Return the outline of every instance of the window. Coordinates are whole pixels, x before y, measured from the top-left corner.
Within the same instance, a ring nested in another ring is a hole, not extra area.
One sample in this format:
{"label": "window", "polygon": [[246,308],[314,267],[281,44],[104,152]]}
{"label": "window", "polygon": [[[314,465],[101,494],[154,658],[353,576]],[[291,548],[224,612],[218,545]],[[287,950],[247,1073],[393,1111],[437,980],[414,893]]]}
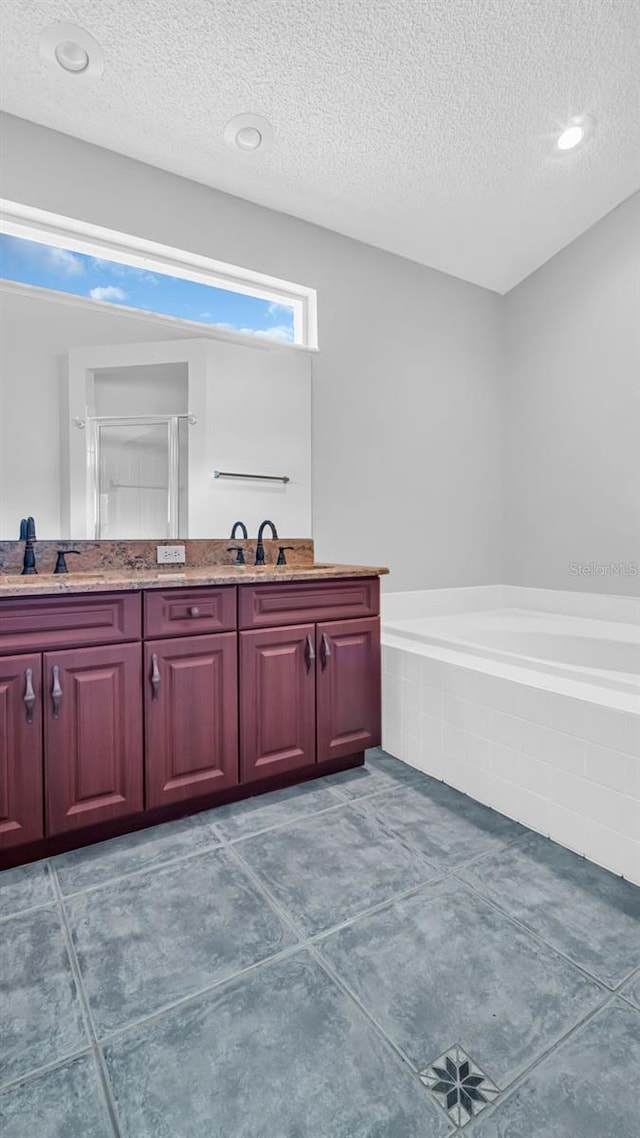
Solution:
{"label": "window", "polygon": [[249,335],[308,348],[317,348],[315,291],[206,258],[8,202],[0,203],[0,277],[7,281],[82,298],[88,303],[106,304],[208,326],[229,334]]}

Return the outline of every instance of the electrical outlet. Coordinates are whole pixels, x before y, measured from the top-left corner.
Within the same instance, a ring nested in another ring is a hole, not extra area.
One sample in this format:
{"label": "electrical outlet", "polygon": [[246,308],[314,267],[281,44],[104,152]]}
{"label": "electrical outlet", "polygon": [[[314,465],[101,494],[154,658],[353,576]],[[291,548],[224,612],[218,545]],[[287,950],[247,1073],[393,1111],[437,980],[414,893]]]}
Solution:
{"label": "electrical outlet", "polygon": [[185,545],[163,545],[157,547],[157,564],[184,564],[186,560],[185,549]]}

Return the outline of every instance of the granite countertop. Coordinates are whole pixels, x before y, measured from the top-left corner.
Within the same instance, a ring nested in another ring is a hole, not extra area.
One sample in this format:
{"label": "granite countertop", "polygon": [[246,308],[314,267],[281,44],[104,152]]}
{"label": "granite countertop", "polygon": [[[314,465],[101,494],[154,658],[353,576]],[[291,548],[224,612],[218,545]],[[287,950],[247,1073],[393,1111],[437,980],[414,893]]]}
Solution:
{"label": "granite countertop", "polygon": [[34,577],[11,574],[0,575],[0,598],[21,597],[31,595],[110,592],[194,586],[291,582],[322,579],[374,577],[388,574],[388,568],[382,567],[313,563],[315,564],[277,567],[272,565],[239,567],[226,565],[211,565],[204,567],[176,567],[132,570],[112,568],[103,571],[79,572],[57,575],[40,573]]}

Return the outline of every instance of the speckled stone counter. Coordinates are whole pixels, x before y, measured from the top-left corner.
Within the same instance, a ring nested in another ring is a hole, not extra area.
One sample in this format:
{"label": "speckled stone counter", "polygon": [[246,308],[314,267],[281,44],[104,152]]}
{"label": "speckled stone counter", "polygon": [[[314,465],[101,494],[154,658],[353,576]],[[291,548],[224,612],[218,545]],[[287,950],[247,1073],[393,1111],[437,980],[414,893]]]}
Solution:
{"label": "speckled stone counter", "polygon": [[188,586],[291,582],[317,579],[374,577],[386,574],[390,571],[383,567],[329,564],[309,564],[278,567],[273,565],[240,567],[224,565],[201,567],[188,567],[180,570],[170,567],[165,571],[159,569],[115,569],[87,572],[70,572],[66,575],[40,574],[36,576],[0,575],[0,598],[20,597],[30,595],[110,592]]}

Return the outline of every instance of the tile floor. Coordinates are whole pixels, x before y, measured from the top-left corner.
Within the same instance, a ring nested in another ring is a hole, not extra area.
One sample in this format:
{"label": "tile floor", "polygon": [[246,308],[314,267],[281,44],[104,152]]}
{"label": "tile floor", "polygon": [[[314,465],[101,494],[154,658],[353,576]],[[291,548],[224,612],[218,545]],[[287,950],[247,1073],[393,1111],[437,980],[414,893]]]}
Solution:
{"label": "tile floor", "polygon": [[399,1138],[640,1138],[640,890],[377,750],[362,768],[0,874],[0,1130],[4,1138]]}

